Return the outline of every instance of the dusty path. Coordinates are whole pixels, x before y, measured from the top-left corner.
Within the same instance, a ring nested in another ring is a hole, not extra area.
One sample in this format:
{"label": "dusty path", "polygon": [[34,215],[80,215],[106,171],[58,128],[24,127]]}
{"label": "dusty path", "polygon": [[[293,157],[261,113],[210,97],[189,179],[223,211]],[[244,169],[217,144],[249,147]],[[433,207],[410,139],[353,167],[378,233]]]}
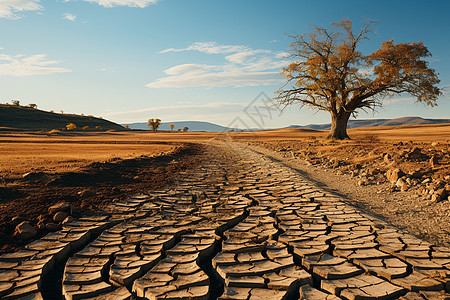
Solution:
{"label": "dusty path", "polygon": [[290,168],[238,144],[212,142],[207,145],[204,159],[195,172],[183,173],[175,184],[159,191],[146,191],[123,202],[116,202],[108,208],[108,214],[79,219],[65,225],[62,231],[52,233],[14,253],[0,256],[0,298],[5,299],[17,299],[27,295],[27,299],[80,299],[85,298],[108,299],[131,299],[135,297],[151,299],[423,299],[448,299],[450,286],[450,249],[433,245],[401,231],[346,204],[337,196],[322,190]]}

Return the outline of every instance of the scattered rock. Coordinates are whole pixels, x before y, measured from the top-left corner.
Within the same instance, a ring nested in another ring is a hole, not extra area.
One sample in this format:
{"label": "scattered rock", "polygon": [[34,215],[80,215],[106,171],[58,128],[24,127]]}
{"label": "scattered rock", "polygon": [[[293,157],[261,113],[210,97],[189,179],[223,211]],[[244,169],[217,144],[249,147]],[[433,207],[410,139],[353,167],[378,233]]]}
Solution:
{"label": "scattered rock", "polygon": [[86,189],[84,190],[83,190],[77,193],[79,196],[84,197],[90,197],[95,195],[95,193],[87,189]]}
{"label": "scattered rock", "polygon": [[405,157],[412,160],[417,160],[422,158],[422,154],[421,150],[417,147],[414,147],[412,151],[406,154]]}
{"label": "scattered rock", "polygon": [[45,173],[43,172],[29,172],[22,175],[22,178],[27,181],[34,181],[43,179],[45,177]]}
{"label": "scattered rock", "polygon": [[409,171],[408,174],[412,177],[418,179],[422,177],[423,175],[421,171],[419,170],[421,169],[417,169],[413,171]]}
{"label": "scattered rock", "polygon": [[390,183],[396,183],[398,179],[402,177],[405,174],[398,168],[394,168],[396,169],[389,169],[386,173],[386,177]]}
{"label": "scattered rock", "polygon": [[433,155],[430,159],[429,162],[431,167],[434,168],[438,163],[438,159],[437,157]]}
{"label": "scattered rock", "polygon": [[58,223],[62,222],[64,220],[68,217],[68,213],[63,211],[60,211],[54,214],[56,215],[53,216],[53,220]]}
{"label": "scattered rock", "polygon": [[75,218],[71,216],[67,216],[62,222],[62,224],[64,224],[72,222],[77,219],[75,219]]}
{"label": "scattered rock", "polygon": [[431,180],[430,178],[427,178],[425,179],[420,183],[425,184],[426,184],[432,181]]}
{"label": "scattered rock", "polygon": [[16,226],[14,236],[19,239],[26,240],[30,239],[36,236],[37,234],[37,230],[27,222],[25,221]]}
{"label": "scattered rock", "polygon": [[388,153],[386,153],[383,157],[384,162],[387,164],[389,164],[391,162],[392,156]]}
{"label": "scattered rock", "polygon": [[404,178],[399,178],[396,183],[396,186],[400,188],[401,188],[406,185],[408,184],[402,179]]}
{"label": "scattered rock", "polygon": [[45,224],[45,229],[52,232],[57,231],[61,229],[61,226],[58,224],[56,224],[52,222]]}
{"label": "scattered rock", "polygon": [[70,207],[71,207],[69,203],[67,202],[60,202],[56,204],[49,207],[48,210],[48,211],[50,215],[54,215],[57,212],[70,212]]}
{"label": "scattered rock", "polygon": [[441,201],[442,199],[442,197],[438,194],[434,193],[436,194],[431,195],[431,203],[437,203]]}

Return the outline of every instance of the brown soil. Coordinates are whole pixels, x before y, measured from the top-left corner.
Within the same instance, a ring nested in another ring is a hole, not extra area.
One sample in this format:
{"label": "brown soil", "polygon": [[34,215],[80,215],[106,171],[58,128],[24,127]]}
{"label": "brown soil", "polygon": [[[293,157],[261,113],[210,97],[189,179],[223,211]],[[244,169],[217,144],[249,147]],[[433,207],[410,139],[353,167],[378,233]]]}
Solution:
{"label": "brown soil", "polygon": [[[0,253],[13,251],[25,243],[12,237],[17,224],[25,220],[29,222],[35,226],[41,218],[50,221],[48,209],[51,205],[63,201],[68,202],[80,212],[74,214],[82,215],[101,208],[109,202],[126,198],[137,193],[160,188],[169,183],[179,171],[185,170],[193,165],[196,159],[193,155],[201,152],[200,146],[185,142],[182,146],[177,146],[172,152],[157,156],[144,155],[129,159],[117,159],[113,161],[92,163],[75,172],[50,173],[36,172],[28,179],[13,180],[7,183],[6,187],[0,187]],[[38,237],[44,235],[47,231],[40,231]]]}

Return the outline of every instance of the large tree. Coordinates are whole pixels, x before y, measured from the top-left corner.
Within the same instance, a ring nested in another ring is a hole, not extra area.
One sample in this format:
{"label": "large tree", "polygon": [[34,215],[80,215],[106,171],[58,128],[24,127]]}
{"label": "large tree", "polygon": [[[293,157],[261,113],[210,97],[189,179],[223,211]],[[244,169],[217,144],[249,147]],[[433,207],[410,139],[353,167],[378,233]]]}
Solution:
{"label": "large tree", "polygon": [[282,73],[287,79],[286,84],[278,91],[275,99],[282,105],[300,104],[301,107],[308,107],[329,112],[331,116],[331,130],[328,138],[341,139],[348,138],[347,131],[347,123],[351,115],[355,115],[361,109],[373,110],[382,105],[382,101],[387,97],[403,93],[408,93],[415,97],[417,102],[422,102],[433,107],[442,91],[436,86],[440,81],[435,70],[431,69],[426,60],[431,54],[422,42],[412,43],[401,43],[395,44],[393,40],[384,42],[379,50],[368,55],[364,55],[358,48],[361,41],[367,38],[369,34],[373,31],[374,21],[366,21],[359,33],[353,33],[352,22],[347,19],[331,23],[332,29],[315,26],[312,33],[292,36],[294,40],[290,46],[294,60],[288,67],[283,69]]}

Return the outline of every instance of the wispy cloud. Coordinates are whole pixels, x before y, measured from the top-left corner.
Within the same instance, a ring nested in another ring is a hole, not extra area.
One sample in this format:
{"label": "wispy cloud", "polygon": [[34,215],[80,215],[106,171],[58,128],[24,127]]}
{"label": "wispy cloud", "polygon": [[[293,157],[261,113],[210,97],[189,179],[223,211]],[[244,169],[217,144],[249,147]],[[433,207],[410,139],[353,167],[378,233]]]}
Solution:
{"label": "wispy cloud", "polygon": [[243,111],[248,104],[244,103],[212,102],[198,105],[185,103],[183,104],[171,105],[138,109],[136,110],[113,112],[108,112],[102,113],[102,116],[125,123],[139,122],[139,120],[146,120],[152,116],[156,116],[164,121],[197,121],[201,120],[214,122],[226,125],[237,115]]}
{"label": "wispy cloud", "polygon": [[83,1],[99,4],[97,5],[103,6],[109,8],[119,6],[126,6],[131,7],[144,8],[152,4],[156,4],[158,0],[85,0]]}
{"label": "wispy cloud", "polygon": [[286,66],[290,62],[286,59],[286,53],[282,52],[274,52],[270,50],[262,49],[252,49],[243,45],[221,45],[215,42],[196,42],[185,48],[179,49],[171,48],[163,50],[159,53],[190,51],[196,51],[208,54],[220,54],[224,56],[225,63],[218,65],[196,64],[185,64],[177,65],[164,71],[167,76],[145,85],[151,88],[196,87],[238,87],[251,86],[272,85],[281,83],[283,80],[279,74],[282,67]]}
{"label": "wispy cloud", "polygon": [[[60,62],[58,61],[47,60],[47,56],[45,54],[33,55],[27,57],[23,55],[17,55],[13,56],[2,54],[0,54],[0,75],[19,76],[44,75],[59,73],[72,72],[69,69],[60,67],[51,66]],[[2,61],[7,63],[1,63]]]}
{"label": "wispy cloud", "polygon": [[63,19],[64,19],[74,22],[76,21],[77,16],[70,13],[66,13],[63,15]]}
{"label": "wispy cloud", "polygon": [[43,10],[39,0],[0,0],[0,18],[13,19],[11,20],[19,19],[23,16],[20,12],[29,11],[36,11]]}
{"label": "wispy cloud", "polygon": [[187,47],[179,49],[171,48],[160,51],[160,53],[174,52],[191,51],[197,51],[205,53],[212,54],[229,53],[242,51],[251,50],[247,47],[242,45],[221,45],[214,42],[196,42]]}

